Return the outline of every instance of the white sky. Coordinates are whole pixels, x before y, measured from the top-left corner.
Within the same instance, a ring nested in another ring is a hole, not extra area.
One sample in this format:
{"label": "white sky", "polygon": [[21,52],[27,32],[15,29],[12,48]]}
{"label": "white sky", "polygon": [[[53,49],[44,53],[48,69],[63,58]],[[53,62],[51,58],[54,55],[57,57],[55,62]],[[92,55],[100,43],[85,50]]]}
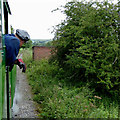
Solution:
{"label": "white sky", "polygon": [[16,28],[27,30],[31,37],[31,39],[52,39],[54,35],[52,33],[51,35],[52,27],[53,26],[59,24],[62,19],[63,21],[65,17],[60,11],[58,12],[50,12],[53,10],[62,5],[65,5],[66,1],[69,1],[67,0],[8,0],[12,14],[10,18],[13,28],[18,29]]}
{"label": "white sky", "polygon": [[[27,30],[31,37],[31,39],[51,39],[55,36],[52,34],[51,35],[52,27],[58,24],[63,20],[65,19],[65,17],[60,11],[54,12],[50,12],[53,10],[62,5],[65,5],[65,3],[71,0],[8,0],[12,14],[10,17],[10,23],[13,27],[15,29],[22,29]],[[116,1],[118,0],[114,0],[112,1]]]}

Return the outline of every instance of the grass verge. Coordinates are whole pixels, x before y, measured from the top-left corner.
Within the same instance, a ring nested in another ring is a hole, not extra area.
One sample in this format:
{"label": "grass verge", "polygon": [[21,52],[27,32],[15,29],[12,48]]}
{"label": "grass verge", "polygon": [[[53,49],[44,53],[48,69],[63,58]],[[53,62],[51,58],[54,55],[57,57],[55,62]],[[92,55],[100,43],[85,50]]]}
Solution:
{"label": "grass verge", "polygon": [[65,81],[64,79],[60,79],[64,72],[61,68],[59,68],[56,62],[50,64],[47,59],[46,61],[45,59],[38,61],[32,61],[31,53],[33,52],[26,50],[23,53],[23,57],[26,64],[27,62],[27,75],[29,82],[32,87],[32,88],[34,95],[34,100],[38,103],[39,103],[42,108],[42,112],[40,107],[39,110],[39,116],[42,118],[54,119],[58,118],[62,119],[67,118],[118,118],[118,104],[116,99],[115,98],[113,102],[110,97],[103,96],[97,96],[94,90],[92,92],[89,88],[89,83],[83,86],[79,87],[74,86],[70,83],[66,82]]}

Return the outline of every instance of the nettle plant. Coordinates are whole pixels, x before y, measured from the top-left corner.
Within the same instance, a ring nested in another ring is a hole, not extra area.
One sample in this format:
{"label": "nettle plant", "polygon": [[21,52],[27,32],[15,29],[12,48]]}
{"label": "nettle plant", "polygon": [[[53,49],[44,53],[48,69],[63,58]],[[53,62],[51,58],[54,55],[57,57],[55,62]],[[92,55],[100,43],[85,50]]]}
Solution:
{"label": "nettle plant", "polygon": [[119,21],[118,8],[117,4],[109,3],[107,0],[103,2],[68,2],[64,7],[64,11],[61,11],[66,15],[66,19],[62,23],[58,25],[55,32],[54,45],[56,49],[56,58],[59,63],[59,65],[63,67],[66,71],[66,68],[68,72],[66,72],[68,78],[75,81],[86,81],[86,80],[91,82],[93,87],[101,88],[105,89],[109,91],[114,89],[118,90],[120,83],[120,42],[118,32],[119,26],[118,19]]}

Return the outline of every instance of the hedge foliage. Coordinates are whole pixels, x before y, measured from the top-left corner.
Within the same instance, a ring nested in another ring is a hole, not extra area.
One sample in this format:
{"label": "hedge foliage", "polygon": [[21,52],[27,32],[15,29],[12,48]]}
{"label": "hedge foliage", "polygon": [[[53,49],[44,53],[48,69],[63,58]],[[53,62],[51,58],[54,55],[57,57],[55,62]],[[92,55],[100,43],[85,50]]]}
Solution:
{"label": "hedge foliage", "polygon": [[56,55],[55,57],[58,62],[60,66],[64,68],[66,76],[70,78],[71,81],[82,81],[86,82],[87,81],[91,82],[92,87],[99,88],[103,88],[100,90],[106,90],[111,92],[114,90],[118,91],[117,90],[119,89],[120,81],[120,41],[118,33],[119,28],[119,24],[118,22],[119,18],[118,11],[119,10],[117,4],[110,3],[107,1],[101,2],[78,2],[74,1],[76,2],[68,2],[64,7],[64,11],[62,11],[66,16],[66,20],[64,20],[61,24],[57,25],[55,32],[54,45],[56,49],[55,51]]}

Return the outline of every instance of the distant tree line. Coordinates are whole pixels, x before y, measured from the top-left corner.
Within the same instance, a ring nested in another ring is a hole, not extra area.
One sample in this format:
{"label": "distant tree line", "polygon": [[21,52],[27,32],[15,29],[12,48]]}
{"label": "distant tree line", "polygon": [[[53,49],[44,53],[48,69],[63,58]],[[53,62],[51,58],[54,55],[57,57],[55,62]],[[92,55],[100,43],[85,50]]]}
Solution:
{"label": "distant tree line", "polygon": [[52,46],[52,41],[50,40],[41,40],[43,41],[39,40],[29,40],[27,43],[22,46],[22,48],[32,48],[32,46],[45,46],[49,47]]}
{"label": "distant tree line", "polygon": [[34,46],[51,46],[52,44],[51,40],[47,39],[49,40],[32,40],[33,47]]}

